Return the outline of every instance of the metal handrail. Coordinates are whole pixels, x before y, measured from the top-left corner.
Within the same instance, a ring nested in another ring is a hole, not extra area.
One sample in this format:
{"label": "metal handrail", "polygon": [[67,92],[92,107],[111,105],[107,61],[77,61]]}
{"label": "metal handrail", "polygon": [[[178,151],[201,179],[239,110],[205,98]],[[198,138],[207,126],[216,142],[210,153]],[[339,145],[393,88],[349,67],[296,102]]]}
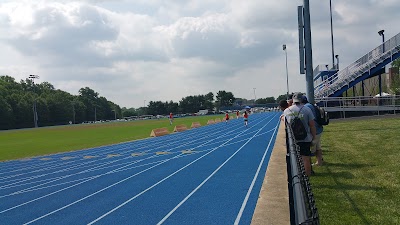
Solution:
{"label": "metal handrail", "polygon": [[288,155],[289,159],[287,160],[290,165],[288,165],[288,178],[289,186],[292,199],[289,201],[293,204],[291,208],[290,206],[292,218],[291,223],[296,225],[300,224],[305,225],[319,225],[319,218],[318,211],[315,204],[315,200],[312,192],[310,183],[307,175],[306,175],[304,166],[299,147],[295,142],[293,131],[286,121],[285,123],[286,131],[286,139]]}
{"label": "metal handrail", "polygon": [[315,98],[327,97],[328,96],[347,85],[352,81],[371,69],[391,56],[399,52],[400,52],[400,33],[399,33],[374,49],[345,68],[339,71],[332,76],[327,79],[323,81],[315,87]]}

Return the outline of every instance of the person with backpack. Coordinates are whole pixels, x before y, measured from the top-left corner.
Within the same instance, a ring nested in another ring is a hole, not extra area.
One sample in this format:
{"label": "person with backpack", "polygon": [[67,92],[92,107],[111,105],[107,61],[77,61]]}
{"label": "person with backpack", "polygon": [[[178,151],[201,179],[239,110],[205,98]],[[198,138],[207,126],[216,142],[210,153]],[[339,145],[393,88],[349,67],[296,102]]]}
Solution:
{"label": "person with backpack", "polygon": [[303,93],[294,93],[292,99],[294,104],[283,111],[284,115],[288,125],[292,128],[296,143],[300,149],[300,154],[302,157],[305,170],[306,173],[309,177],[311,174],[311,153],[310,148],[312,143],[316,136],[316,132],[314,120],[314,116],[310,108],[306,107],[302,104],[303,98]]}
{"label": "person with backpack", "polygon": [[316,129],[316,136],[313,143],[312,144],[311,148],[311,152],[315,154],[317,161],[314,165],[321,166],[323,163],[322,151],[321,144],[321,137],[323,132],[323,128],[322,124],[324,124],[323,120],[321,123],[321,119],[323,119],[323,115],[321,115],[321,111],[320,111],[319,107],[308,102],[307,96],[303,96],[303,104],[307,107],[311,109],[313,114],[315,118],[314,121]]}

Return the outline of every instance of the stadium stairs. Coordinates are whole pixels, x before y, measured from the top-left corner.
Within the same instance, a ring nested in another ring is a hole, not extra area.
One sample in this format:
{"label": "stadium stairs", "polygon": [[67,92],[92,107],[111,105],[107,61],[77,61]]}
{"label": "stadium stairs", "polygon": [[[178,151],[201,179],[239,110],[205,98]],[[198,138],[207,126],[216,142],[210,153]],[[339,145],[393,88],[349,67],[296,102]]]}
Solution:
{"label": "stadium stairs", "polygon": [[383,73],[385,66],[400,57],[400,33],[399,33],[374,49],[345,68],[340,70],[335,70],[321,71],[318,66],[314,72],[314,78],[315,88],[314,93],[316,99],[321,99],[325,97],[339,97],[347,90],[351,88],[358,83],[369,78],[376,76]]}

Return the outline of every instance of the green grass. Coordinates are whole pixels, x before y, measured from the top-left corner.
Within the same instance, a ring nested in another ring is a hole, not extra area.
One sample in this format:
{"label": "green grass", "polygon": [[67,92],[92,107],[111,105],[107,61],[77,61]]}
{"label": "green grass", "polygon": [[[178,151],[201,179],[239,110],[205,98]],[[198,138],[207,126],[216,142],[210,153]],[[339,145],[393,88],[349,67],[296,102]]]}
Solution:
{"label": "green grass", "polygon": [[325,165],[320,167],[314,167],[316,175],[311,177],[311,182],[320,216],[320,222],[325,225],[366,224],[400,224],[400,173],[400,118],[388,118],[348,120],[333,122],[325,128],[322,138],[322,146]]}
{"label": "green grass", "polygon": [[172,134],[175,125],[185,124],[189,128],[193,122],[200,122],[204,127],[209,119],[220,117],[222,119],[224,115],[215,115],[211,116],[205,116],[176,118],[173,125],[171,126],[168,119],[135,121],[129,122],[121,122],[97,124],[88,124],[65,126],[48,127],[32,129],[14,130],[0,132],[0,161],[24,158],[62,152],[77,150],[123,142],[146,138],[148,138],[152,129],[167,127]]}

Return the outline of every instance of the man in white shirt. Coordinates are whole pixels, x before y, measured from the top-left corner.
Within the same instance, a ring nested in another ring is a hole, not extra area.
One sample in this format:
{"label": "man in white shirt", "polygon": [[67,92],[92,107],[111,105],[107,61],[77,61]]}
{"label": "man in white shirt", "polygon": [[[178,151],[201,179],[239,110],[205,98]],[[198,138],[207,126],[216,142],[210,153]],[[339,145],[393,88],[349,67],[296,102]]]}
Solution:
{"label": "man in white shirt", "polygon": [[296,140],[296,144],[300,147],[300,154],[302,157],[305,169],[305,171],[308,176],[311,175],[311,153],[310,149],[312,141],[316,138],[316,130],[314,122],[314,116],[310,108],[306,107],[302,104],[303,98],[303,93],[294,93],[292,99],[293,101],[293,105],[286,109],[285,109],[283,113],[289,125],[295,117],[299,117],[304,126],[307,133],[307,136],[302,140]]}

